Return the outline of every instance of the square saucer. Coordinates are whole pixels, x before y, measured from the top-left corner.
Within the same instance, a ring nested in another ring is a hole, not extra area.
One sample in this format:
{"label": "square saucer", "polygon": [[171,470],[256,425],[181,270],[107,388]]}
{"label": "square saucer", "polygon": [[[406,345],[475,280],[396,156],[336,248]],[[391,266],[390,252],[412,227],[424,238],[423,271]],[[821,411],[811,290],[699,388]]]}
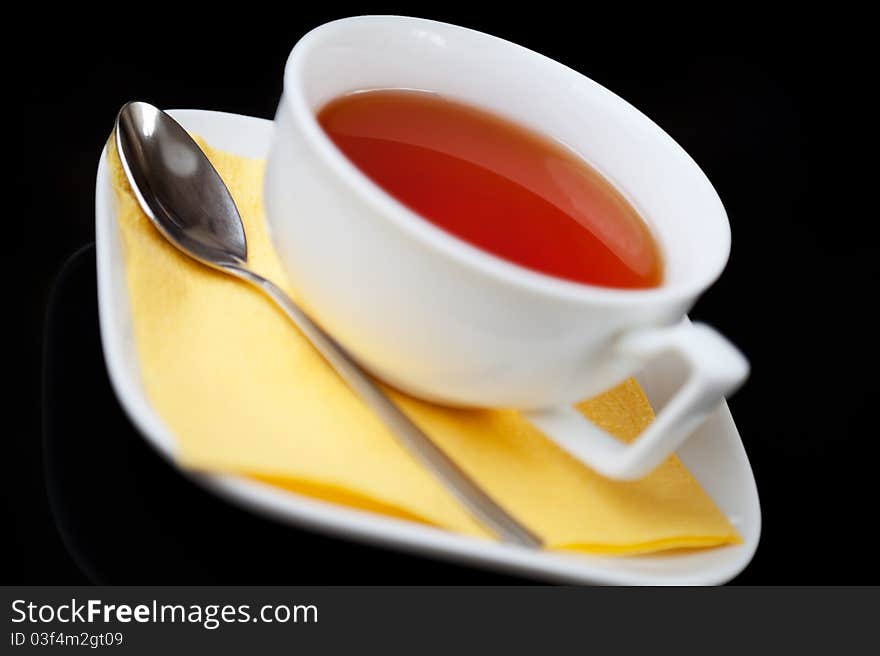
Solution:
{"label": "square saucer", "polygon": [[[761,516],[756,485],[746,453],[728,407],[723,403],[676,454],[739,532],[744,543],[708,549],[673,551],[637,556],[611,557],[535,550],[451,533],[440,529],[335,505],[235,476],[183,471],[194,481],[228,501],[283,522],[370,543],[546,580],[573,583],[640,585],[700,585],[725,583],[742,571],[754,555],[761,531]],[[141,384],[125,280],[124,265],[105,150],[99,162],[96,186],[96,248],[101,339],[110,380],[123,408],[146,440],[175,467],[173,436],[150,405]],[[219,112],[196,110],[173,110],[168,112],[188,130],[205,138],[212,146],[241,156],[266,158],[271,141],[273,124],[267,120]],[[672,393],[677,379],[672,364],[661,360],[637,377],[653,407],[659,408]]]}

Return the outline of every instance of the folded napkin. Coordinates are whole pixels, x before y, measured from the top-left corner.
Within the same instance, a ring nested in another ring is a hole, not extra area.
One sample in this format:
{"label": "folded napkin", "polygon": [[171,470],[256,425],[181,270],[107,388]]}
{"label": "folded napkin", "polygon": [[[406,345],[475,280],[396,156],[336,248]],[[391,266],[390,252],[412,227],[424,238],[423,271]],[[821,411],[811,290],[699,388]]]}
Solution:
{"label": "folded napkin", "polygon": [[[141,379],[150,402],[175,437],[179,462],[186,468],[244,475],[299,493],[339,504],[440,527],[472,536],[491,537],[420,464],[407,453],[275,306],[250,286],[199,264],[178,252],[157,232],[135,202],[111,144],[110,158]],[[513,411],[452,409],[433,405],[389,389],[394,401],[485,489],[532,530],[544,538],[548,548],[608,554],[630,554],[676,548],[706,547],[739,542],[736,531],[679,461],[672,456],[647,478],[633,482],[612,481],[601,477],[568,456]],[[258,272],[284,287],[288,284],[265,228],[261,197],[264,162],[215,150],[199,142],[228,186],[245,223],[250,262]],[[653,418],[652,411],[639,385],[632,379],[577,408],[620,440],[632,440]]]}

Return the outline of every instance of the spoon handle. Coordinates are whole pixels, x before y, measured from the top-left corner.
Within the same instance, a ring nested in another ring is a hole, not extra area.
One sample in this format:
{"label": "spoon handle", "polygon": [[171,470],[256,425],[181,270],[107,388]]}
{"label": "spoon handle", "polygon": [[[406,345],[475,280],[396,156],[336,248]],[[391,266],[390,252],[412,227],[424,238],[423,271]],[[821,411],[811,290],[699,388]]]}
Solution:
{"label": "spoon handle", "polygon": [[520,523],[499,505],[467,474],[394,404],[376,384],[334,340],[315,323],[274,283],[245,268],[229,267],[229,272],[257,287],[276,303],[356,394],[366,403],[409,452],[426,466],[469,511],[475,518],[505,541],[529,548],[540,548],[542,540]]}

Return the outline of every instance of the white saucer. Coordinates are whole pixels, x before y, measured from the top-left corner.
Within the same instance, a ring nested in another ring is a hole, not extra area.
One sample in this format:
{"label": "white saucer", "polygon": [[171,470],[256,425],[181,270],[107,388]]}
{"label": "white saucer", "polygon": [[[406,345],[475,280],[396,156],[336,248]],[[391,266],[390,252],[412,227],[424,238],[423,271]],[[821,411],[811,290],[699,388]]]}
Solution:
{"label": "white saucer", "polygon": [[[757,491],[750,465],[726,403],[677,451],[680,458],[741,534],[744,544],[712,549],[631,557],[605,557],[544,552],[460,536],[430,527],[321,502],[238,477],[188,473],[193,480],[230,501],[281,521],[377,544],[548,580],[582,583],[653,585],[674,584],[691,585],[724,583],[740,572],[750,562],[759,541],[761,518]],[[101,339],[111,382],[125,411],[150,444],[173,464],[174,438],[150,406],[140,382],[112,189],[109,181],[105,151],[99,162],[96,189],[96,252]],[[272,121],[225,113],[195,110],[178,110],[169,112],[188,129],[204,137],[212,146],[244,156],[266,157],[273,128]],[[638,378],[655,408],[661,405],[671,392],[669,367],[659,363]]]}

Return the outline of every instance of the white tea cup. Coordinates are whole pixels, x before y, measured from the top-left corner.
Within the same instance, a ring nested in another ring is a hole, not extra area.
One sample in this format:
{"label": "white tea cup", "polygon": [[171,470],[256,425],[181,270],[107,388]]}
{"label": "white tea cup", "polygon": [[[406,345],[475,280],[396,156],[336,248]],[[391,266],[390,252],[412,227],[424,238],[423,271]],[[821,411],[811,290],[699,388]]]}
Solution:
{"label": "white tea cup", "polygon": [[[631,479],[644,475],[661,463],[748,374],[748,362],[726,339],[708,326],[689,323],[683,315],[726,266],[730,245],[730,230],[725,210],[709,180],[685,151],[647,117],[613,93],[570,68],[518,45],[469,29],[421,19],[377,16],[342,19],[314,29],[298,42],[288,58],[265,177],[265,208],[272,238],[295,293],[316,320],[369,371],[386,382],[416,396],[450,405],[516,408],[544,434],[580,461],[610,478]],[[337,149],[318,124],[315,114],[330,100],[353,91],[379,88],[425,89],[477,106],[556,139],[574,150],[616,186],[647,220],[663,255],[664,278],[660,287],[636,290],[611,289],[570,282],[531,271],[465,243],[415,214],[370,180]],[[611,388],[655,358],[667,353],[679,356],[687,365],[681,386],[641,435],[628,445],[616,440],[575,411],[570,404]]]}

